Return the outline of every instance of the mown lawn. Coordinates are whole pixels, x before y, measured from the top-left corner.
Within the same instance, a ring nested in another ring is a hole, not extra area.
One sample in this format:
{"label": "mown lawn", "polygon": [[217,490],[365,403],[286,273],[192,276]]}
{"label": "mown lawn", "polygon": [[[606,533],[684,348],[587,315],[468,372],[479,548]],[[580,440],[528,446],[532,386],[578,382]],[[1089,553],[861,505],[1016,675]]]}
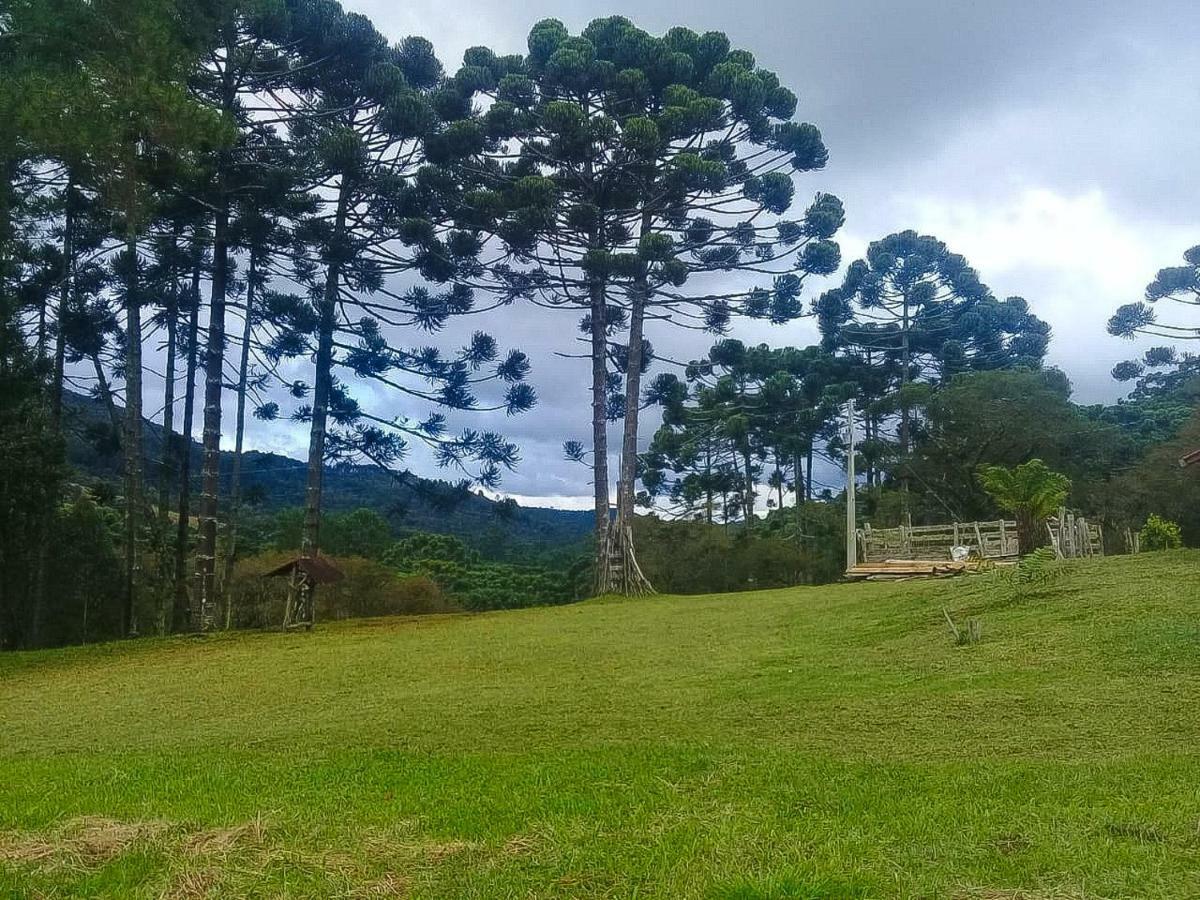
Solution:
{"label": "mown lawn", "polygon": [[[364,622],[318,628],[313,634],[243,634],[204,639],[156,640],[0,657],[0,897],[544,897],[739,898],[946,897],[977,898],[1200,897],[1200,553],[1181,552],[1074,564],[1062,579],[1015,598],[992,578],[825,587],[718,596],[653,598],[471,616]],[[948,634],[941,608],[983,619],[983,642],[957,648]]]}

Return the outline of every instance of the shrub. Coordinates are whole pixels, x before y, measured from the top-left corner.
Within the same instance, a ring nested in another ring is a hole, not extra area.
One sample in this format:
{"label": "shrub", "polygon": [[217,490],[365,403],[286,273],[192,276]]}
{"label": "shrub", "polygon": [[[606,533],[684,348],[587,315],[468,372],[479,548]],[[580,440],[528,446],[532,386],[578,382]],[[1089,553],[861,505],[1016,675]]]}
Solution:
{"label": "shrub", "polygon": [[[421,575],[404,575],[380,563],[357,557],[325,557],[343,573],[343,579],[333,584],[320,585],[316,592],[316,616],[318,621],[393,615],[414,615],[462,611],[462,606],[447,596],[432,579]],[[247,558],[237,563],[229,587],[233,604],[233,625],[240,628],[274,627],[282,623],[289,581],[286,577],[266,578],[264,574],[295,557],[293,553],[274,551]]]}
{"label": "shrub", "polygon": [[1151,551],[1177,549],[1182,546],[1182,536],[1180,526],[1175,522],[1163,518],[1156,514],[1151,514],[1140,532],[1140,545],[1142,550]]}
{"label": "shrub", "polygon": [[995,577],[1000,585],[1006,587],[1014,600],[1024,599],[1031,589],[1048,584],[1062,576],[1066,570],[1063,562],[1052,548],[1041,547],[1021,558],[1015,566],[995,569]]}

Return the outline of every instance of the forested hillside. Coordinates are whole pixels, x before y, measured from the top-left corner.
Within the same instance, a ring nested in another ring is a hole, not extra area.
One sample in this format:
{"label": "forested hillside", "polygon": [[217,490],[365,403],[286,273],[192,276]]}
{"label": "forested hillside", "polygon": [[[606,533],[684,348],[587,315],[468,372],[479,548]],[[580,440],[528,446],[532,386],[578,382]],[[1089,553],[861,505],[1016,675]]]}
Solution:
{"label": "forested hillside", "polygon": [[[578,543],[589,534],[593,520],[588,512],[521,506],[512,501],[498,502],[459,484],[388,472],[374,465],[333,465],[325,470],[325,506],[333,512],[367,508],[381,514],[396,530],[414,530],[457,535],[474,545],[504,543],[554,547]],[[67,390],[64,396],[65,419],[68,428],[67,459],[81,474],[103,479],[119,491],[123,462],[119,441],[113,439],[103,402]],[[244,501],[255,511],[264,515],[304,505],[306,463],[277,454],[250,450],[243,455]],[[162,427],[150,420],[145,423],[145,471],[155,472],[162,457]],[[198,484],[203,446],[193,439],[190,450],[194,489]],[[221,452],[221,485],[227,489],[233,462],[233,452]]]}

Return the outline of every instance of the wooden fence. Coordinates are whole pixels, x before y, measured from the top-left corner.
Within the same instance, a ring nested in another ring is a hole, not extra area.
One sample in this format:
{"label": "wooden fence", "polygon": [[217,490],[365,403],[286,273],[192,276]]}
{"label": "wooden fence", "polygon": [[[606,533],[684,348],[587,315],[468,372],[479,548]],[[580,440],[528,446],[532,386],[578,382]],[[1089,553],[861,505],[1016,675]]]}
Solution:
{"label": "wooden fence", "polygon": [[1104,555],[1104,539],[1102,526],[1097,523],[1088,522],[1085,518],[1065,510],[1060,510],[1059,516],[1047,519],[1047,526],[1052,546],[1060,558],[1074,558]]}
{"label": "wooden fence", "polygon": [[[993,560],[1015,560],[1019,554],[1016,522],[1011,520],[988,521],[874,529],[868,524],[856,531],[860,562],[873,563],[889,560],[950,560],[953,546],[966,546],[972,557]],[[1103,555],[1104,539],[1101,526],[1065,510],[1060,510],[1059,516],[1048,518],[1047,526],[1052,546],[1060,557],[1069,558]]]}
{"label": "wooden fence", "polygon": [[951,546],[967,546],[973,556],[985,559],[1004,559],[1018,557],[1016,522],[1009,519],[985,522],[975,522],[920,526],[901,526],[894,528],[874,529],[868,524],[857,530],[860,559],[865,562],[877,562],[890,559],[914,559],[947,560],[951,558]]}

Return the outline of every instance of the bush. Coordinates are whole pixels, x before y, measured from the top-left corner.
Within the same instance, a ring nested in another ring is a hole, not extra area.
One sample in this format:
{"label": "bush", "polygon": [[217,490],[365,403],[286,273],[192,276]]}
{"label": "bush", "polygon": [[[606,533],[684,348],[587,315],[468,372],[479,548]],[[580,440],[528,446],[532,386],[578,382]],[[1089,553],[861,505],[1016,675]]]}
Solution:
{"label": "bush", "polygon": [[1057,554],[1051,547],[1041,547],[1020,558],[1015,566],[998,568],[994,572],[999,584],[1007,589],[1013,600],[1023,600],[1033,591],[1058,579],[1066,572],[1064,561],[1058,558]]}
{"label": "bush", "polygon": [[[432,579],[420,575],[406,576],[383,564],[357,557],[325,557],[343,573],[343,579],[333,584],[321,585],[316,590],[316,617],[318,621],[377,616],[430,614],[462,611],[462,606],[447,596]],[[294,558],[294,553],[274,551],[247,558],[236,564],[230,587],[233,606],[233,626],[240,628],[276,627],[282,624],[288,588],[287,577],[265,578],[264,574]]]}
{"label": "bush", "polygon": [[1142,550],[1153,551],[1176,549],[1182,547],[1182,535],[1180,526],[1175,522],[1163,518],[1156,514],[1151,514],[1140,532],[1140,545]]}

